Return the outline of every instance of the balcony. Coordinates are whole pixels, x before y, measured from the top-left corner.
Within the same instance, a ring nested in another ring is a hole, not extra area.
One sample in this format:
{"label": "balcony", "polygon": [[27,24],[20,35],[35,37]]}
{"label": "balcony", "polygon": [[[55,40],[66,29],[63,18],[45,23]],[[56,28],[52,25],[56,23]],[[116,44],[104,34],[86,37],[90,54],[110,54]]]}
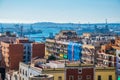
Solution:
{"label": "balcony", "polygon": [[98,61],[103,61],[103,59],[101,58],[97,58]]}

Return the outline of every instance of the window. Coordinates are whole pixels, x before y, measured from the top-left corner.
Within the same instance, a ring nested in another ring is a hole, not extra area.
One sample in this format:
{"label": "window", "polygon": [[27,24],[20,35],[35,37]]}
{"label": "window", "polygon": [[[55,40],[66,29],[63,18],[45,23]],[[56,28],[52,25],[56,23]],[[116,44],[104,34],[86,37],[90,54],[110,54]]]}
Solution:
{"label": "window", "polygon": [[27,46],[28,50],[30,49],[29,45],[28,48]]}
{"label": "window", "polygon": [[26,51],[24,51],[24,54],[26,54]]}
{"label": "window", "polygon": [[28,55],[31,55],[31,53],[32,52],[28,51]]}
{"label": "window", "polygon": [[80,75],[78,75],[78,80],[82,80],[82,76]]}
{"label": "window", "polygon": [[26,46],[24,46],[24,49],[26,49]]}
{"label": "window", "polygon": [[119,62],[120,64],[120,61]]}
{"label": "window", "polygon": [[99,74],[98,76],[98,80],[101,80],[101,76]]}
{"label": "window", "polygon": [[21,74],[21,70],[20,68],[20,72]]}
{"label": "window", "polygon": [[82,73],[82,69],[80,69],[82,68],[78,69],[78,73]]}
{"label": "window", "polygon": [[69,78],[69,80],[74,80],[74,76],[70,75]]}
{"label": "window", "polygon": [[109,75],[109,79],[107,80],[112,80],[112,75]]}
{"label": "window", "polygon": [[59,75],[58,80],[62,80],[62,77],[60,76]]}
{"label": "window", "polygon": [[120,54],[117,55],[120,57]]}
{"label": "window", "polygon": [[27,70],[25,73],[25,74],[27,78]]}
{"label": "window", "polygon": [[91,80],[91,75],[87,75],[86,78],[87,80]]}
{"label": "window", "polygon": [[24,69],[23,71],[23,76],[24,74]]}
{"label": "window", "polygon": [[17,75],[14,75],[15,80],[19,80],[17,78]]}
{"label": "window", "polygon": [[21,75],[19,79],[21,80]]}

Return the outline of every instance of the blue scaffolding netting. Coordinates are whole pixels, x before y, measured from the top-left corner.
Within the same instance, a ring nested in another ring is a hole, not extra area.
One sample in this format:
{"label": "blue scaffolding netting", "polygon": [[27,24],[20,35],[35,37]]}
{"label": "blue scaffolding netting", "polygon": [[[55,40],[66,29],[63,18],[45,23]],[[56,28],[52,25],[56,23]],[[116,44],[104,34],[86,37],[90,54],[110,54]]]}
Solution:
{"label": "blue scaffolding netting", "polygon": [[68,45],[68,60],[72,61],[76,61],[81,59],[82,53],[81,55],[82,48],[82,44],[70,42]]}

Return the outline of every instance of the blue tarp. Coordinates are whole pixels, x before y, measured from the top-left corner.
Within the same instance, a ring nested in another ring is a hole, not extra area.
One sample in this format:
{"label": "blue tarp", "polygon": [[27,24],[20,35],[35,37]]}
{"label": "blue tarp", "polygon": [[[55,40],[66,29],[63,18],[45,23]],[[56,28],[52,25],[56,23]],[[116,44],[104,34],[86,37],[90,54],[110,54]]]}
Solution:
{"label": "blue tarp", "polygon": [[68,45],[68,60],[72,61],[72,60],[76,61],[81,59],[82,53],[81,55],[82,48],[82,44],[81,44],[70,42]]}
{"label": "blue tarp", "polygon": [[72,58],[72,45],[71,41],[68,45],[68,58],[71,62]]}

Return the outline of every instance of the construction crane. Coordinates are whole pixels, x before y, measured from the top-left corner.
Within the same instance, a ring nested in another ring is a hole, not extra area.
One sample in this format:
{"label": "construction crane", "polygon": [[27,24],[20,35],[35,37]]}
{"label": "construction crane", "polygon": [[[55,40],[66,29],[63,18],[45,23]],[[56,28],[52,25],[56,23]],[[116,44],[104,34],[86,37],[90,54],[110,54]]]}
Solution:
{"label": "construction crane", "polygon": [[14,25],[16,29],[15,29],[17,33],[18,33],[20,37],[24,37],[23,30],[23,25],[20,26],[19,24],[16,24]]}
{"label": "construction crane", "polygon": [[1,33],[3,33],[3,28],[1,23],[0,25],[1,29]]}

